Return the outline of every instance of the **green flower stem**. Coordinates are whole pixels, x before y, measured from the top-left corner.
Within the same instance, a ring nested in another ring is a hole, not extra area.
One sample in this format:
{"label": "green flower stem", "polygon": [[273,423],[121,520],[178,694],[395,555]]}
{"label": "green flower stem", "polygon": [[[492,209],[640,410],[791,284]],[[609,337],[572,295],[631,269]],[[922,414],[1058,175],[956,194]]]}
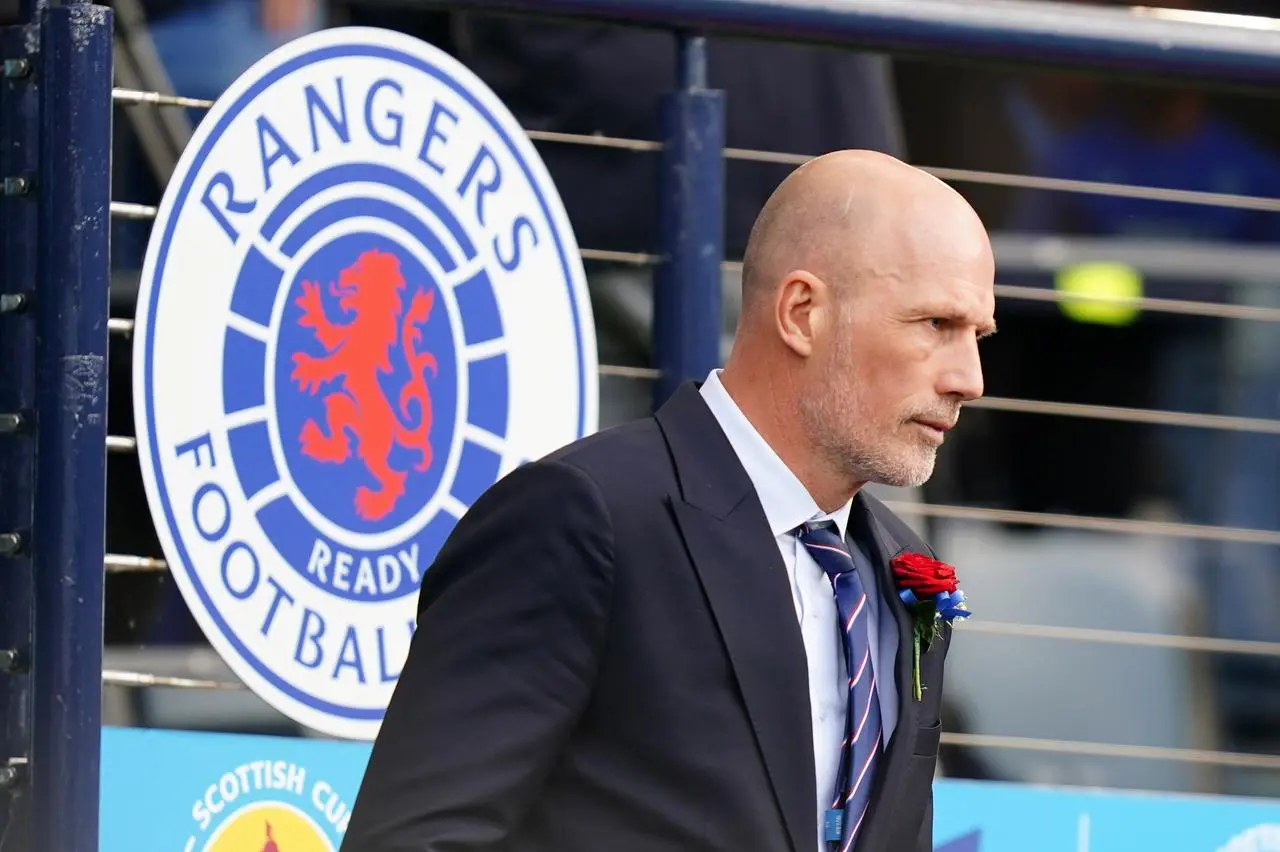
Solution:
{"label": "green flower stem", "polygon": [[920,670],[920,663],[921,641],[920,632],[918,629],[913,631],[913,683],[915,700],[920,701],[922,698],[922,690]]}

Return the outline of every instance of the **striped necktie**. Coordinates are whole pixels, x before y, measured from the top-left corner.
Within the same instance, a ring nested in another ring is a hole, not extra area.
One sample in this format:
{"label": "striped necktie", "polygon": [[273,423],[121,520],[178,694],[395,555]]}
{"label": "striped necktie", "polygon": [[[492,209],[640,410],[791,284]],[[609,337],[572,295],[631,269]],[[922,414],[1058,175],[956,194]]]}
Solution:
{"label": "striped necktie", "polygon": [[831,581],[840,617],[849,682],[846,738],[843,743],[835,793],[823,827],[823,837],[841,852],[853,849],[867,811],[880,751],[881,717],[871,656],[871,648],[866,610],[868,601],[851,553],[832,522],[801,525],[797,536]]}

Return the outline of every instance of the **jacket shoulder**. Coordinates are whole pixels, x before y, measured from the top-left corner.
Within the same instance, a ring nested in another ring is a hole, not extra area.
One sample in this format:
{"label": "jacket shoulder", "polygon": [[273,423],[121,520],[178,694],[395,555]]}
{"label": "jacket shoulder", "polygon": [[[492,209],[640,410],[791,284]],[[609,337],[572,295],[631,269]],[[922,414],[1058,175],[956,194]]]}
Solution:
{"label": "jacket shoulder", "polygon": [[639,475],[642,480],[648,480],[665,466],[670,467],[670,457],[656,420],[651,416],[605,429],[571,443],[548,455],[544,460],[563,463],[579,469],[605,488],[612,484],[625,482]]}
{"label": "jacket shoulder", "polygon": [[900,548],[915,552],[922,552],[933,558],[938,558],[932,547],[909,525],[877,498],[864,492],[863,496],[868,511],[883,527]]}

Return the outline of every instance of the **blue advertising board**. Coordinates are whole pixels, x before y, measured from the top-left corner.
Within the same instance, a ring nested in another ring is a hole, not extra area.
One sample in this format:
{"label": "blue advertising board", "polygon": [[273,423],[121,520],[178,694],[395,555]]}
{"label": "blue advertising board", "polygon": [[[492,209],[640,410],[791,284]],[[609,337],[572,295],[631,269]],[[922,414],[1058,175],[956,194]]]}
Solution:
{"label": "blue advertising board", "polygon": [[337,852],[369,754],[369,743],[122,728],[103,728],[100,852]]}
{"label": "blue advertising board", "polygon": [[1280,801],[1111,791],[1073,790],[1001,783],[940,780],[935,787],[935,852],[1146,852],[1280,852]]}
{"label": "blue advertising board", "polygon": [[[136,729],[108,728],[103,731],[101,852],[337,852],[370,751],[367,743]],[[1055,789],[998,783],[940,780],[935,793],[935,852],[1122,852],[1280,852],[1280,801]]]}

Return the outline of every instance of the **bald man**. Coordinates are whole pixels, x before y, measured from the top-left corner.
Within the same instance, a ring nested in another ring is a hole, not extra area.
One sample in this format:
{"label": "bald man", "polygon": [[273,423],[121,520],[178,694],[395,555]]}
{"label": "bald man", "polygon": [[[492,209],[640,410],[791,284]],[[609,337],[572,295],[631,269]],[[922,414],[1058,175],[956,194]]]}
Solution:
{"label": "bald man", "polygon": [[932,851],[932,782],[938,751],[946,633],[921,658],[922,699],[912,689],[911,621],[890,580],[888,560],[902,551],[931,552],[906,525],[861,489],[866,483],[923,484],[962,404],[983,392],[977,341],[994,330],[994,264],[987,236],[974,211],[946,184],[884,155],[846,150],[814,160],[795,171],[771,196],[752,231],[743,273],[743,310],[732,354],[724,368],[682,388],[651,418],[594,435],[504,477],[469,510],[424,577],[417,634],[372,754],[343,845],[345,852],[909,852]]}

